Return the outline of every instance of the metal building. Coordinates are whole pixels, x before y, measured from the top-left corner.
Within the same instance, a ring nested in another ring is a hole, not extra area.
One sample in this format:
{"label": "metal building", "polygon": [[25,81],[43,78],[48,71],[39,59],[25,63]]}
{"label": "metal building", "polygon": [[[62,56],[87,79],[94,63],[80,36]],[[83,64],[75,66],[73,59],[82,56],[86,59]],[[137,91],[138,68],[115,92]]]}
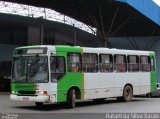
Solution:
{"label": "metal building", "polygon": [[[156,0],[80,0],[76,1],[70,0],[60,0],[62,1],[56,0],[53,1],[47,0],[45,2],[42,0],[37,1],[39,2],[35,2],[32,0],[23,1],[15,0],[2,0],[4,1],[8,1],[30,5],[38,6],[53,9],[60,12],[61,13],[69,16],[97,28],[97,35],[101,37],[97,38],[100,39],[103,45],[105,40],[107,43],[108,47],[116,47],[117,42],[123,43],[121,44],[123,45],[118,45],[119,48],[129,48],[127,44],[131,44],[130,45],[129,49],[153,50],[157,52],[157,62],[160,58],[159,53],[159,48],[157,44],[159,44],[160,29],[159,24],[160,26],[160,8]],[[160,66],[159,61],[157,65],[158,69],[158,74],[159,80],[160,82]]]}

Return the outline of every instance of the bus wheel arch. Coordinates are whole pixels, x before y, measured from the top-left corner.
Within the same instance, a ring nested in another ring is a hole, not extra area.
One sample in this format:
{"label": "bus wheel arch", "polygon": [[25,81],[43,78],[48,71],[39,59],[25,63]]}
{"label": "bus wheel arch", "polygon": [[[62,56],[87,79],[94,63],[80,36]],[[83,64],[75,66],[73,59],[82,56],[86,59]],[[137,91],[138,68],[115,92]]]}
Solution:
{"label": "bus wheel arch", "polygon": [[74,86],[70,88],[67,93],[67,103],[69,107],[70,108],[74,108],[75,107],[76,99],[81,99],[81,94],[80,89],[76,86]]}
{"label": "bus wheel arch", "polygon": [[74,89],[76,94],[76,99],[81,99],[81,93],[80,89],[76,86],[72,86],[74,87],[70,87],[67,93],[68,96],[69,91],[72,89]]}
{"label": "bus wheel arch", "polygon": [[127,102],[131,101],[131,100],[133,96],[133,86],[130,84],[126,84],[123,89],[123,101]]}
{"label": "bus wheel arch", "polygon": [[[121,97],[117,97],[117,101],[122,102],[127,102],[131,101],[131,100],[133,96],[133,86],[130,84],[126,84],[123,89],[123,92]],[[127,94],[126,95],[126,93],[127,93]],[[129,93],[129,94],[128,95],[128,93]]]}

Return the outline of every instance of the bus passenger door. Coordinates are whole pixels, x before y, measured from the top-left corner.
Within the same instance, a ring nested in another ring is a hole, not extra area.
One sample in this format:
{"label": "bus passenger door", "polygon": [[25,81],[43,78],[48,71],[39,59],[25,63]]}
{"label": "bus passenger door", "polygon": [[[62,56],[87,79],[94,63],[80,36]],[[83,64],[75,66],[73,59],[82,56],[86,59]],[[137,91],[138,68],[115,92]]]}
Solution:
{"label": "bus passenger door", "polygon": [[57,91],[58,93],[57,86],[57,82],[62,79],[65,74],[65,63],[64,59],[65,61],[64,57],[51,56],[50,59],[50,65],[49,63],[50,67],[50,83],[51,81],[50,86],[50,101],[53,102],[57,102],[57,95],[58,97]]}

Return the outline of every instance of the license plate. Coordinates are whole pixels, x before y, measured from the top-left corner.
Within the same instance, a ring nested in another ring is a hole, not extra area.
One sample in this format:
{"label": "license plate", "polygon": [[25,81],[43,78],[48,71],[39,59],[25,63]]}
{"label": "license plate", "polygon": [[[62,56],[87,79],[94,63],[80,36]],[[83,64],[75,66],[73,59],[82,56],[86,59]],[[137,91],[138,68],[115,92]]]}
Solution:
{"label": "license plate", "polygon": [[29,101],[29,97],[23,97],[23,101],[26,102],[28,102]]}

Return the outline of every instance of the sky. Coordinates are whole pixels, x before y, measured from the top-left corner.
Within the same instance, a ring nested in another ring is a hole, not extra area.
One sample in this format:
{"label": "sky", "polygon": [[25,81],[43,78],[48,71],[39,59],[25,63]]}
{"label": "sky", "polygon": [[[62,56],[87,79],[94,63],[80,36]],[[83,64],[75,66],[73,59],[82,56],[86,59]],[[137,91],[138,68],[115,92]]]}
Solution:
{"label": "sky", "polygon": [[160,6],[160,0],[152,0],[159,6]]}

